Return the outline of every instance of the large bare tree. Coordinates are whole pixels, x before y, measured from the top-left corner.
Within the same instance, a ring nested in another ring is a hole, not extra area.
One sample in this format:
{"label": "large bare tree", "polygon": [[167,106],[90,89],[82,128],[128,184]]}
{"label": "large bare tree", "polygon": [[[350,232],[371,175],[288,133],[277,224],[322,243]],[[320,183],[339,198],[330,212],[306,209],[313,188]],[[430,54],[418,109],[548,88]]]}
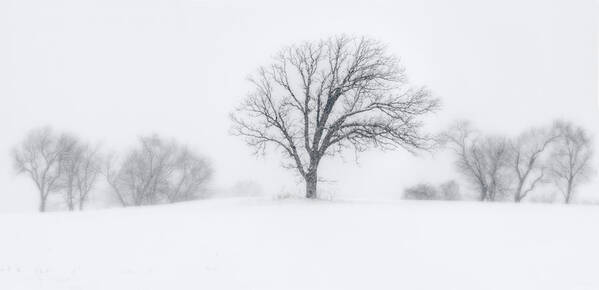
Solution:
{"label": "large bare tree", "polygon": [[592,139],[583,128],[576,126],[570,122],[560,121],[556,121],[555,127],[561,136],[555,146],[551,156],[550,171],[552,179],[557,187],[563,195],[565,203],[570,203],[577,188],[583,183],[589,180],[595,170],[592,165],[592,159],[594,152]]}
{"label": "large bare tree", "polygon": [[71,151],[75,144],[74,140],[63,134],[59,134],[49,127],[31,130],[24,140],[18,147],[13,150],[13,156],[14,166],[17,172],[27,174],[34,182],[37,188],[40,199],[39,207],[39,211],[45,212],[48,196],[52,193],[58,192],[60,185],[59,179],[63,176],[63,163],[67,152]]}
{"label": "large bare tree", "polygon": [[116,161],[112,158],[108,160],[106,168],[106,177],[115,194],[123,206],[138,206],[169,202],[175,202],[193,199],[200,193],[212,174],[212,170],[208,162],[186,148],[173,141],[167,141],[157,136],[140,137],[140,146],[130,151],[119,165],[115,165]]}
{"label": "large bare tree", "polygon": [[546,162],[543,158],[545,153],[550,150],[550,145],[554,143],[559,137],[557,130],[544,128],[534,128],[526,131],[519,135],[515,140],[511,142],[511,167],[515,173],[516,185],[514,192],[514,202],[520,202],[539,185],[547,180]]}
{"label": "large bare tree", "polygon": [[408,84],[405,73],[397,58],[387,52],[384,45],[372,39],[340,36],[314,42],[306,42],[284,48],[275,56],[271,65],[259,68],[258,72],[250,80],[255,88],[232,115],[234,134],[245,137],[246,142],[261,153],[270,144],[280,148],[289,161],[286,165],[297,170],[306,182],[306,198],[317,198],[318,167],[323,157],[341,152],[343,148],[351,147],[360,152],[371,146],[387,149],[400,147],[412,152],[430,147],[429,140],[421,131],[421,117],[437,109],[438,103],[425,88],[414,88]]}

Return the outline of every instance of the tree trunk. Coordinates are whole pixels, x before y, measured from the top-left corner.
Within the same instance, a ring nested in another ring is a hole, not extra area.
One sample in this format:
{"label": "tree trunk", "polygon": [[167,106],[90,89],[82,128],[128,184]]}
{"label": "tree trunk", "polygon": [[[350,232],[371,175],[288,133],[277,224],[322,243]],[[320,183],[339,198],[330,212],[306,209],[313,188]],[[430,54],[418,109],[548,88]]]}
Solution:
{"label": "tree trunk", "polygon": [[488,189],[489,188],[482,183],[483,182],[479,182],[479,187],[480,185],[479,191],[480,189],[479,196],[479,201],[484,201],[488,200],[489,194]]}
{"label": "tree trunk", "polygon": [[479,197],[479,201],[485,201],[487,197],[487,195],[485,191],[483,190],[481,190]]}
{"label": "tree trunk", "polygon": [[520,181],[517,188],[516,193],[515,191],[514,201],[517,203],[521,202],[522,198],[523,198],[521,194],[523,186],[524,185],[522,181]]}
{"label": "tree trunk", "polygon": [[315,172],[314,173],[308,174],[306,178],[306,198],[311,199],[316,199],[317,197],[317,176]]}
{"label": "tree trunk", "polygon": [[45,212],[46,208],[46,198],[42,196],[40,200],[39,208],[39,212]]}
{"label": "tree trunk", "polygon": [[73,193],[72,189],[69,189],[67,193],[67,202],[68,210],[70,211],[74,211],[74,200]]}
{"label": "tree trunk", "polygon": [[571,202],[572,192],[572,184],[569,180],[568,183],[567,190],[565,198],[565,203],[568,204]]}
{"label": "tree trunk", "polygon": [[310,165],[305,176],[306,186],[306,198],[311,199],[315,199],[318,197],[317,192],[317,188],[318,176],[317,171],[320,159],[317,155],[312,155],[310,161]]}
{"label": "tree trunk", "polygon": [[318,182],[318,176],[316,172],[316,169],[311,169],[313,170],[308,171],[308,174],[306,174],[306,198],[313,199],[315,199],[319,196],[316,192],[316,186]]}
{"label": "tree trunk", "polygon": [[45,211],[46,203],[45,187],[38,184],[38,188],[39,192],[40,202],[38,206],[38,210],[39,212],[43,212]]}
{"label": "tree trunk", "polygon": [[69,211],[74,211],[75,206],[74,203],[74,185],[73,174],[68,173],[70,174],[69,175],[67,182],[66,195],[66,200],[67,206]]}

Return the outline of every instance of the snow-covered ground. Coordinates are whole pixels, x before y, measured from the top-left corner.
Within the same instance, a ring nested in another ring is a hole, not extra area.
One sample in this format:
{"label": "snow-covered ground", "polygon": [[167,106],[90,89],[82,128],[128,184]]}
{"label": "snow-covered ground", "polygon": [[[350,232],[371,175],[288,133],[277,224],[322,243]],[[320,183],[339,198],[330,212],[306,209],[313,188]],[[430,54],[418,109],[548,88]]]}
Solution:
{"label": "snow-covered ground", "polygon": [[86,289],[174,289],[421,289],[464,290],[499,289],[554,290],[599,289],[599,206],[532,205],[435,202],[338,202],[293,200],[222,199],[193,202],[185,204],[129,209],[110,209],[80,213],[0,214],[0,289],[50,289],[55,290]]}

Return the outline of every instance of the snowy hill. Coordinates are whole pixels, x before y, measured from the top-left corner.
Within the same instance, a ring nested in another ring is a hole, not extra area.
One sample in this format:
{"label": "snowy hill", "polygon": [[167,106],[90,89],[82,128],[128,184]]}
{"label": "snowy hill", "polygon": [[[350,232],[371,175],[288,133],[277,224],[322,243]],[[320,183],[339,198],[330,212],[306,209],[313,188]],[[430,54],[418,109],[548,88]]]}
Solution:
{"label": "snowy hill", "polygon": [[518,289],[599,289],[597,270],[599,263],[599,208],[592,206],[531,205],[427,202],[337,202],[292,200],[282,201],[239,199],[225,199],[193,202],[186,204],[129,209],[112,209],[80,213],[4,214],[0,218],[0,289],[91,289],[352,289],[441,289],[445,290]]}

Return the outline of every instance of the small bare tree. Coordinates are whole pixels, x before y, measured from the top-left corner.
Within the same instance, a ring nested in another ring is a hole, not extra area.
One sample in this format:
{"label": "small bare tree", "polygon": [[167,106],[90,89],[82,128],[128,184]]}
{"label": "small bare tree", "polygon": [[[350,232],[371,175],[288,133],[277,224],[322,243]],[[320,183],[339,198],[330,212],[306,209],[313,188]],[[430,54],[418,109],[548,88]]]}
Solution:
{"label": "small bare tree", "polygon": [[79,142],[68,155],[68,162],[66,164],[64,172],[65,176],[65,199],[69,210],[71,211],[77,208],[82,211],[89,198],[89,195],[96,184],[101,171],[101,159],[98,152],[98,148]]}
{"label": "small bare tree", "polygon": [[199,157],[194,153],[173,141],[169,142],[164,140],[157,136],[140,138],[140,147],[133,150],[128,153],[119,167],[115,169],[115,161],[113,157],[107,161],[106,172],[107,180],[123,206],[138,206],[195,199],[211,176],[212,170],[207,161]]}
{"label": "small bare tree", "polygon": [[511,180],[511,175],[508,169],[509,163],[509,142],[507,138],[495,136],[496,137],[486,137],[483,141],[481,148],[482,154],[482,163],[484,164],[488,178],[489,183],[488,190],[488,200],[493,201],[505,198],[510,190]]}
{"label": "small bare tree", "polygon": [[107,179],[123,206],[136,206],[154,204],[159,202],[159,192],[166,190],[166,184],[165,175],[174,152],[174,148],[172,144],[168,143],[156,136],[140,138],[140,147],[130,151],[123,161],[120,167],[117,171],[112,171],[112,168],[108,168]]}
{"label": "small bare tree", "polygon": [[503,197],[509,188],[510,182],[510,177],[506,169],[509,161],[508,142],[506,138],[500,137],[490,137],[482,136],[473,128],[469,122],[463,121],[458,121],[446,133],[441,134],[441,141],[450,146],[456,155],[456,165],[458,169],[479,192],[479,200],[494,201],[500,197]]}
{"label": "small bare tree", "polygon": [[408,84],[404,70],[394,56],[388,54],[384,46],[378,42],[367,38],[353,38],[342,36],[315,42],[307,42],[285,48],[275,57],[272,65],[260,68],[251,81],[255,89],[232,115],[234,134],[244,137],[247,143],[263,153],[268,144],[278,147],[291,162],[286,167],[296,169],[306,182],[306,198],[317,198],[318,167],[324,156],[339,153],[343,148],[352,147],[357,151],[362,151],[371,146],[387,149],[400,147],[412,152],[429,147],[429,139],[421,133],[421,117],[435,110],[439,103],[423,88],[412,88]]}
{"label": "small bare tree", "polygon": [[488,191],[488,180],[485,171],[482,155],[475,145],[479,134],[472,126],[470,122],[464,121],[458,121],[451,126],[446,132],[441,135],[441,141],[449,146],[457,156],[455,163],[458,171],[464,175],[469,182],[473,184],[479,193],[479,200],[483,200],[487,199]]}
{"label": "small bare tree", "polygon": [[441,184],[439,187],[440,198],[444,200],[461,200],[462,198],[460,191],[460,187],[458,183],[454,180],[450,180]]}
{"label": "small bare tree", "polygon": [[37,188],[40,199],[39,207],[39,211],[44,212],[46,208],[47,199],[50,194],[58,191],[60,188],[59,178],[63,175],[63,166],[60,165],[64,162],[65,153],[70,151],[75,145],[74,140],[63,134],[57,134],[54,130],[49,127],[32,130],[21,144],[13,150],[13,158],[15,170],[19,173],[26,173],[34,182]]}
{"label": "small bare tree", "polygon": [[518,136],[511,144],[511,168],[513,169],[516,182],[516,187],[514,193],[514,202],[520,202],[540,184],[546,181],[547,177],[546,172],[546,165],[544,160],[542,160],[544,153],[550,149],[550,145],[557,140],[559,136],[556,130],[552,130],[543,128],[534,128],[526,131]]}
{"label": "small bare tree", "polygon": [[62,174],[58,181],[59,189],[64,192],[63,196],[68,210],[72,211],[76,209],[83,210],[84,206],[88,199],[90,193],[95,185],[101,169],[100,167],[101,163],[97,148],[93,148],[83,142],[77,137],[64,135],[73,145],[64,153],[60,163]]}
{"label": "small bare tree", "polygon": [[560,121],[556,121],[554,126],[559,133],[560,137],[551,155],[550,171],[553,182],[563,195],[565,203],[570,203],[578,187],[583,183],[588,181],[594,172],[591,162],[594,152],[591,138],[583,128],[575,126],[570,122]]}
{"label": "small bare tree", "polygon": [[212,177],[212,169],[207,161],[188,149],[188,148],[183,147],[177,150],[175,159],[173,161],[167,174],[167,178],[169,182],[169,187],[165,193],[167,200],[171,203],[196,199],[199,192],[203,190],[207,182]]}
{"label": "small bare tree", "polygon": [[63,198],[69,211],[73,211],[75,209],[76,199],[76,187],[75,180],[78,172],[79,164],[81,160],[81,143],[79,139],[73,136],[65,135],[65,138],[73,145],[64,152],[59,164],[61,170],[61,174],[57,181],[57,186],[61,192],[63,190]]}
{"label": "small bare tree", "polygon": [[101,172],[101,167],[102,159],[99,154],[97,146],[94,148],[87,146],[84,147],[82,156],[78,171],[77,170],[76,182],[78,194],[78,202],[79,210],[83,210],[85,204],[88,200],[89,195],[96,183]]}

